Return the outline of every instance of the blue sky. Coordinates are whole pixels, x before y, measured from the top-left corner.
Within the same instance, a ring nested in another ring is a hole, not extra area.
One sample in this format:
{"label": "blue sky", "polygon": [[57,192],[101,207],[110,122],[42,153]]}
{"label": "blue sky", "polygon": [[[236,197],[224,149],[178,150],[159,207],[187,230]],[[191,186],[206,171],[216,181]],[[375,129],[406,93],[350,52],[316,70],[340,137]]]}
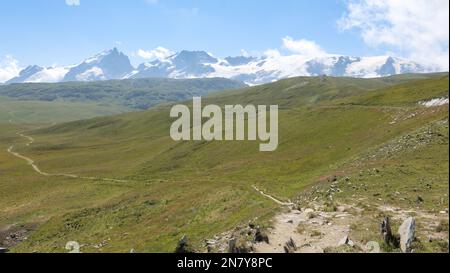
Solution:
{"label": "blue sky", "polygon": [[[240,54],[242,49],[255,54],[261,54],[269,49],[276,49],[285,54],[290,50],[284,46],[282,39],[289,36],[295,41],[304,39],[311,42],[325,52],[359,56],[376,55],[388,53],[409,58],[415,52],[387,37],[386,41],[378,42],[370,38],[371,24],[381,25],[387,22],[373,22],[352,5],[358,2],[369,14],[380,7],[368,6],[371,0],[323,0],[319,1],[301,0],[1,0],[0,5],[0,61],[8,56],[9,60],[14,60],[22,67],[31,64],[49,66],[55,64],[69,64],[76,63],[94,54],[109,48],[116,47],[130,56],[134,65],[144,61],[137,53],[140,49],[148,52],[159,46],[175,51],[184,49],[193,50],[206,50],[220,57]],[[435,7],[448,9],[448,0],[415,0],[424,3],[435,2]],[[440,50],[448,54],[448,35],[445,36]],[[383,8],[395,9],[388,1]],[[410,0],[396,0],[410,6]],[[434,39],[443,39],[434,35],[429,35]],[[448,11],[442,17],[448,20]],[[348,20],[343,27],[343,18]],[[391,20],[391,16],[386,16],[387,20]],[[423,4],[425,8],[431,4]],[[423,13],[419,10],[414,12]]]}

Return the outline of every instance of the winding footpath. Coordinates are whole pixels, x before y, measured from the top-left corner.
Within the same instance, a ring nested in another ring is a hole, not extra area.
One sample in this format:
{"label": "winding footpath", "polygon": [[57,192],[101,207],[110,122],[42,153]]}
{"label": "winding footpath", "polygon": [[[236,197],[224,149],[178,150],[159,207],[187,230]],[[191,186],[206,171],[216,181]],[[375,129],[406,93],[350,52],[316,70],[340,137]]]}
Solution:
{"label": "winding footpath", "polygon": [[[27,162],[27,164],[31,166],[34,171],[40,175],[48,177],[64,177],[78,179],[92,180],[96,180],[112,182],[123,182],[121,183],[131,182],[128,180],[124,180],[108,178],[93,177],[79,176],[74,174],[58,173],[48,173],[41,170],[36,164],[34,160],[19,153],[14,151],[14,145],[11,145],[7,150],[8,153],[14,156]],[[263,196],[269,199],[282,206],[292,206],[295,204],[291,202],[285,202],[281,201],[257,188],[256,186],[252,186],[253,189]],[[21,132],[17,132],[16,134],[21,137],[26,139],[27,141],[26,145],[27,147],[31,146],[34,142],[34,138],[25,134]],[[10,111],[8,112],[12,118],[16,118],[14,114]],[[13,123],[12,119],[10,119],[9,123]]]}
{"label": "winding footpath", "polygon": [[[14,151],[14,145],[11,145],[7,150],[8,153],[27,162],[27,164],[31,166],[35,172],[39,174],[40,175],[48,177],[64,177],[80,179],[91,180],[98,180],[112,182],[129,182],[131,181],[125,180],[114,179],[108,178],[92,177],[80,176],[72,174],[60,173],[48,173],[43,171],[35,164],[34,160],[19,153]],[[34,139],[30,136],[28,136],[22,133],[18,132],[17,135],[23,138],[27,139],[28,142],[25,144],[27,147],[33,144],[34,143]]]}
{"label": "winding footpath", "polygon": [[293,206],[294,204],[295,203],[289,202],[283,202],[277,199],[272,196],[265,193],[261,190],[259,190],[256,186],[252,186],[255,191],[256,191],[265,197],[269,198],[270,199],[276,203],[283,206]]}

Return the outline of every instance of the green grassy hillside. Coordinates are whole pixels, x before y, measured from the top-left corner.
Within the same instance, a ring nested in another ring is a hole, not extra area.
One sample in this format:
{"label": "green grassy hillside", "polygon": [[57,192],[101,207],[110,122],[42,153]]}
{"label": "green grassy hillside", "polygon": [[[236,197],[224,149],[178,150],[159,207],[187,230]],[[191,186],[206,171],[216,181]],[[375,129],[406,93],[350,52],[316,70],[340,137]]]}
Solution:
{"label": "green grassy hillside", "polygon": [[171,102],[184,100],[194,96],[206,95],[213,92],[244,87],[246,85],[240,82],[222,78],[177,80],[171,79],[145,78],[147,79],[118,80],[91,82],[38,83],[13,84],[0,86],[0,96],[4,96],[16,100],[40,101],[55,102],[71,102],[110,105],[136,109],[147,109],[161,103]]}
{"label": "green grassy hillside", "polygon": [[10,121],[13,123],[24,123],[31,124],[42,123],[49,124],[65,122],[83,119],[87,119],[100,116],[106,116],[129,112],[131,109],[119,106],[109,105],[101,105],[90,103],[73,103],[55,102],[33,101],[17,101],[2,97],[0,97],[0,123],[7,123]]}
{"label": "green grassy hillside", "polygon": [[[169,118],[170,106],[165,105],[146,111],[73,122],[26,132],[36,140],[31,146],[25,146],[26,141],[13,133],[25,129],[4,125],[0,138],[1,147],[0,158],[0,190],[5,197],[0,200],[0,227],[15,223],[34,226],[27,240],[17,245],[13,250],[18,252],[37,251],[64,251],[65,242],[72,240],[80,242],[85,252],[127,252],[133,249],[139,252],[172,252],[181,236],[187,234],[197,248],[202,250],[203,240],[253,220],[265,226],[279,209],[278,205],[258,193],[250,186],[254,185],[281,200],[294,200],[328,177],[351,169],[352,174],[368,169],[372,163],[363,160],[368,154],[406,135],[412,135],[425,126],[448,121],[448,105],[428,108],[418,105],[419,101],[448,96],[448,74],[392,77],[379,79],[357,79],[324,77],[287,79],[271,84],[215,94],[204,99],[204,103],[227,104],[276,104],[280,105],[279,120],[279,148],[273,153],[261,153],[258,148],[259,142],[240,141],[222,142],[174,142],[169,135],[169,128],[173,120]],[[435,147],[426,146],[424,154],[402,149],[403,158],[395,163],[399,165],[411,164],[410,169],[400,170],[389,162],[378,162],[389,166],[382,183],[413,188],[419,176],[434,180],[439,190],[428,196],[424,209],[436,209],[437,200],[446,200],[440,207],[448,206],[448,161],[448,137]],[[127,181],[84,180],[79,178],[41,177],[19,160],[13,159],[3,150],[15,143],[19,152],[33,158],[42,170],[51,173],[62,173],[101,178],[113,178]],[[439,129],[448,135],[448,126],[442,125]],[[368,179],[366,183],[376,185],[377,181]],[[12,186],[15,180],[20,180],[20,184]]]}

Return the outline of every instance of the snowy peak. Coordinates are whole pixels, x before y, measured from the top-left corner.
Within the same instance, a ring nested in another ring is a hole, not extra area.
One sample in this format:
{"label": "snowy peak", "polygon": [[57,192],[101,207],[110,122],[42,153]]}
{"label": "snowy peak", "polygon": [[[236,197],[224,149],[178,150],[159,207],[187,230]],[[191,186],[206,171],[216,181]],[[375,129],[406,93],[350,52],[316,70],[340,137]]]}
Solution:
{"label": "snowy peak", "polygon": [[118,79],[122,78],[135,69],[132,66],[129,59],[126,55],[114,48],[103,52],[85,60],[84,62],[70,69],[68,73],[64,77],[63,81],[90,81],[101,80]]}
{"label": "snowy peak", "polygon": [[325,75],[339,77],[343,76],[350,77],[379,77],[407,73],[413,73],[434,72],[432,70],[413,62],[396,57],[386,56],[359,57],[331,54],[324,54],[315,58],[295,54],[291,55],[271,54],[260,57],[244,56],[232,56],[221,59],[215,57],[211,54],[204,51],[190,51],[184,50],[167,57],[143,63],[136,68],[132,66],[127,55],[114,48],[95,55],[74,66],[44,68],[39,66],[30,66],[21,71],[19,75],[5,83],[78,81],[92,81],[117,79],[159,77],[160,78],[176,78],[180,79],[222,77],[242,81],[250,85],[262,84],[290,77],[303,76],[314,76]]}
{"label": "snowy peak", "polygon": [[231,57],[226,57],[225,60],[228,64],[232,66],[236,66],[245,65],[253,61],[255,61],[258,59],[254,57],[250,57],[240,56],[233,57],[229,56]]}
{"label": "snowy peak", "polygon": [[35,65],[29,66],[21,71],[18,76],[6,82],[6,84],[17,83],[48,83],[61,82],[65,75],[69,70],[68,67],[57,66],[45,68]]}
{"label": "snowy peak", "polygon": [[170,57],[172,65],[176,67],[176,71],[172,71],[171,74],[174,77],[185,77],[189,78],[194,77],[201,77],[207,74],[215,71],[208,65],[219,61],[215,58],[209,54],[203,51],[181,51],[181,52]]}
{"label": "snowy peak", "polygon": [[6,84],[16,83],[20,83],[24,82],[30,77],[39,72],[43,70],[44,68],[41,67],[36,65],[31,65],[22,70],[17,77],[15,77],[7,81]]}
{"label": "snowy peak", "polygon": [[250,85],[262,84],[289,77],[302,76],[314,76],[325,75],[338,77],[342,76],[355,77],[378,77],[406,73],[414,73],[427,72],[425,68],[417,64],[398,58],[387,56],[363,57],[357,57],[327,54],[316,58],[310,58],[300,55],[292,55],[284,56],[278,55],[258,57],[240,56],[218,59],[203,51],[182,51],[165,59],[161,59],[141,65],[128,77],[132,78],[155,77],[185,78],[204,77],[223,77],[242,81]]}
{"label": "snowy peak", "polygon": [[169,59],[173,60],[174,64],[179,65],[185,65],[202,64],[211,63],[215,63],[219,60],[204,51],[190,51],[184,50],[180,52],[169,57]]}
{"label": "snowy peak", "polygon": [[148,63],[141,64],[135,72],[130,75],[131,78],[158,77],[183,78],[190,78],[207,77],[206,75],[214,72],[214,69],[209,65],[220,61],[204,51],[190,51],[184,50],[172,55],[165,59],[156,60]]}

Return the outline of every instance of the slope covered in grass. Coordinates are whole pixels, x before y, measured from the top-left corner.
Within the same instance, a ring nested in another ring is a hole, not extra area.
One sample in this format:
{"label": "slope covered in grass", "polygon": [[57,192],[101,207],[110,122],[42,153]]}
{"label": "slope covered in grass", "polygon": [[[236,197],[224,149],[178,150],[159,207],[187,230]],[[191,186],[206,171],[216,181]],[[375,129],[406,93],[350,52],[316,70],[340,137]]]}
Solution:
{"label": "slope covered in grass", "polygon": [[[182,235],[187,234],[197,248],[202,249],[203,240],[252,220],[265,225],[278,209],[278,205],[254,191],[252,184],[281,200],[294,199],[306,189],[373,149],[434,122],[448,119],[448,105],[428,108],[419,105],[418,101],[448,94],[448,74],[375,79],[358,79],[322,77],[289,79],[270,84],[217,94],[204,99],[204,103],[227,104],[280,104],[279,121],[279,148],[273,153],[261,153],[258,148],[259,142],[243,141],[219,142],[173,142],[168,133],[173,119],[169,118],[170,106],[161,106],[147,111],[73,122],[27,132],[37,140],[31,147],[17,146],[18,150],[34,159],[43,170],[89,176],[116,178],[129,181],[125,183],[88,182],[75,179],[68,183],[90,185],[86,190],[63,193],[58,202],[73,201],[72,206],[61,211],[52,213],[48,221],[40,221],[37,214],[28,212],[32,208],[1,202],[8,212],[0,220],[0,224],[5,225],[20,217],[22,222],[40,222],[37,230],[30,234],[29,239],[16,247],[15,251],[62,251],[66,241],[73,240],[80,242],[86,252],[108,251],[127,252],[132,248],[138,251],[171,252]],[[440,177],[449,176],[443,153],[434,153],[432,149],[428,157],[442,161],[436,174]],[[9,165],[9,171],[33,176],[32,170],[26,170],[18,163]],[[21,142],[15,136],[3,136],[2,143]],[[105,199],[105,189],[118,189]],[[387,182],[403,174],[393,171]],[[24,193],[10,190],[11,198]],[[439,180],[443,190],[449,186]],[[59,178],[47,178],[56,184]],[[103,196],[95,203],[96,195]],[[33,189],[39,184],[29,184]],[[410,83],[414,88],[404,87]]]}
{"label": "slope covered in grass", "polygon": [[130,111],[130,109],[125,107],[110,105],[102,105],[91,103],[75,103],[55,102],[33,101],[17,101],[2,97],[0,97],[0,123],[7,123],[11,121],[13,123],[26,123],[31,124],[42,123],[49,124],[65,122],[83,119],[87,119],[100,116],[108,116]]}
{"label": "slope covered in grass", "polygon": [[34,100],[52,102],[72,102],[111,105],[136,109],[147,109],[158,104],[183,100],[193,96],[199,96],[219,91],[243,87],[245,84],[235,81],[222,78],[200,79],[191,79],[185,80],[169,79],[147,78],[145,79],[119,80],[92,82],[39,83],[12,84],[8,85],[0,86],[0,96],[5,96],[15,100]]}

